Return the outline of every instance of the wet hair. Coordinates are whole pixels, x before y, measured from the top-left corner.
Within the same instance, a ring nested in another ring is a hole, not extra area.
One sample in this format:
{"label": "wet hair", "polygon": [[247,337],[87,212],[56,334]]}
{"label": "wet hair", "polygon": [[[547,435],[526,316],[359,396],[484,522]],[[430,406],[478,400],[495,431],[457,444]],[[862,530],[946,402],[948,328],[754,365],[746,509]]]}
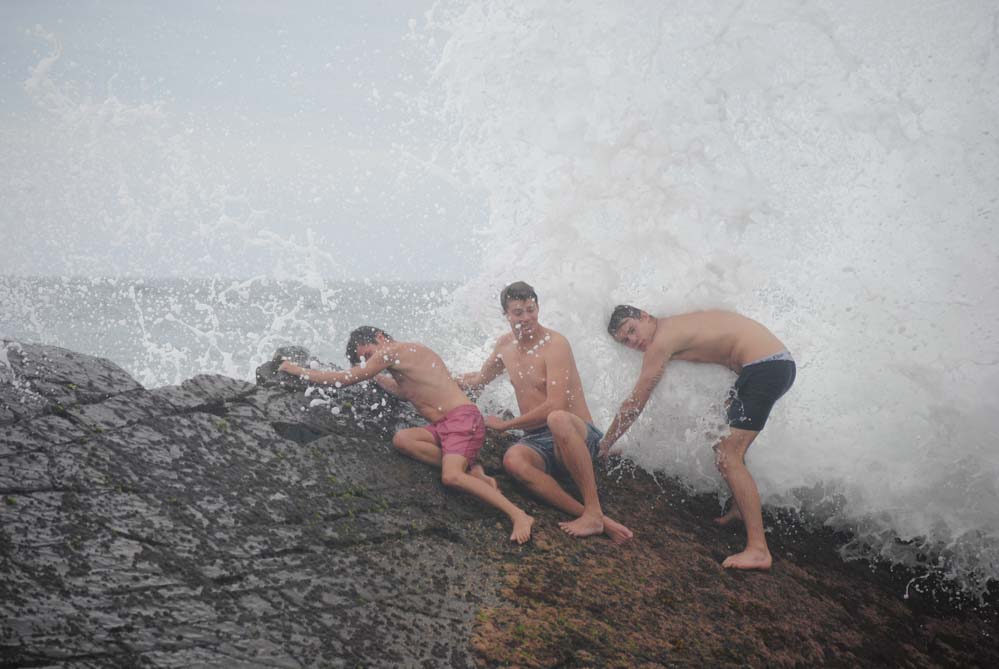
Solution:
{"label": "wet hair", "polygon": [[640,319],[643,311],[631,305],[618,305],[612,313],[607,328],[609,334],[613,337],[621,326],[624,320],[629,318]]}
{"label": "wet hair", "polygon": [[349,337],[346,349],[346,354],[351,363],[355,365],[360,363],[360,356],[357,351],[358,346],[366,344],[377,343],[377,337],[380,333],[387,340],[392,341],[393,339],[389,334],[379,328],[372,326],[360,326],[352,331]]}
{"label": "wet hair", "polygon": [[500,293],[500,302],[504,313],[506,313],[508,302],[512,300],[524,300],[533,299],[537,304],[538,300],[537,295],[533,287],[522,281],[517,281],[506,286]]}

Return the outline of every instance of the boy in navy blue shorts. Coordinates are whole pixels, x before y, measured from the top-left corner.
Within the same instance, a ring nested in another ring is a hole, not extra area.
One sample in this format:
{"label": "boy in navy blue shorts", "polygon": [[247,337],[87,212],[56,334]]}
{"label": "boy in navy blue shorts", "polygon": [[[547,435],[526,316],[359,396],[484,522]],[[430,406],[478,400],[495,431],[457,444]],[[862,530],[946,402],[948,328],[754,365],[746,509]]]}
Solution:
{"label": "boy in navy blue shorts", "polygon": [[793,384],[796,374],[795,362],[782,342],[760,323],[735,313],[715,310],[691,313],[659,319],[633,306],[620,305],[613,311],[607,330],[619,343],[644,353],[642,369],[636,385],[617,413],[600,445],[600,454],[605,457],[612,446],[630,427],[644,408],[652,392],[663,376],[668,362],[674,360],[721,364],[739,374],[726,403],[730,434],[716,445],[716,465],[732,492],[734,504],[730,512],[715,520],[722,525],[741,519],[745,525],[747,540],[744,551],[725,558],[723,568],[768,570],[773,562],[764,535],[759,491],[744,462],[745,453],[765,424],[773,405]]}

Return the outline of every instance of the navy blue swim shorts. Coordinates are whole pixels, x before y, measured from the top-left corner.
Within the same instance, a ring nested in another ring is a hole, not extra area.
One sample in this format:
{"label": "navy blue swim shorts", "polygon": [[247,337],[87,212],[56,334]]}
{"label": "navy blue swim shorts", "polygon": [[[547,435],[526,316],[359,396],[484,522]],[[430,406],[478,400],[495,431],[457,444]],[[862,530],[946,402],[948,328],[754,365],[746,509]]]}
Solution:
{"label": "navy blue swim shorts", "polygon": [[789,353],[783,352],[745,365],[729,393],[729,399],[727,403],[727,418],[730,427],[753,431],[762,430],[776,401],[790,389],[796,379],[796,365]]}

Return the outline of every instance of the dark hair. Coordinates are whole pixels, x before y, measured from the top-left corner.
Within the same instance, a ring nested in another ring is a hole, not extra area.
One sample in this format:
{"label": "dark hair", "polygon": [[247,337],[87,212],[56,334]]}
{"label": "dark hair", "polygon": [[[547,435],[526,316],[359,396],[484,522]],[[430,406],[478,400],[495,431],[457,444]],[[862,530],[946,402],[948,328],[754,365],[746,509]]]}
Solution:
{"label": "dark hair", "polygon": [[500,302],[504,313],[506,312],[508,302],[512,300],[525,300],[532,299],[537,303],[538,299],[537,295],[533,287],[522,281],[517,281],[506,286],[500,293]]}
{"label": "dark hair", "polygon": [[377,343],[377,335],[382,335],[386,340],[393,341],[393,337],[379,328],[371,326],[360,326],[352,331],[349,337],[346,349],[346,354],[351,363],[357,365],[360,361],[360,357],[357,352],[358,345]]}
{"label": "dark hair", "polygon": [[629,318],[640,319],[642,314],[642,310],[630,305],[618,305],[613,311],[608,324],[607,329],[610,335],[614,336],[624,321]]}

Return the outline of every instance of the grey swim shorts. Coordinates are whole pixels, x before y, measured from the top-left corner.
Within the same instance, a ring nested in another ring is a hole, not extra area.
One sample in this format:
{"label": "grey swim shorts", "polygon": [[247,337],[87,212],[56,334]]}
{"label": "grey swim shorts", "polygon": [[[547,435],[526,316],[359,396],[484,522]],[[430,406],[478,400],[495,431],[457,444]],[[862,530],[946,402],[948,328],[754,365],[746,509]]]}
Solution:
{"label": "grey swim shorts", "polygon": [[[517,443],[524,444],[539,454],[544,459],[545,472],[552,476],[567,474],[566,470],[556,458],[554,438],[549,428],[545,426],[534,430],[525,430],[523,435]],[[587,422],[586,444],[592,460],[597,457],[599,450],[599,443],[603,436],[602,432],[591,424]]]}

